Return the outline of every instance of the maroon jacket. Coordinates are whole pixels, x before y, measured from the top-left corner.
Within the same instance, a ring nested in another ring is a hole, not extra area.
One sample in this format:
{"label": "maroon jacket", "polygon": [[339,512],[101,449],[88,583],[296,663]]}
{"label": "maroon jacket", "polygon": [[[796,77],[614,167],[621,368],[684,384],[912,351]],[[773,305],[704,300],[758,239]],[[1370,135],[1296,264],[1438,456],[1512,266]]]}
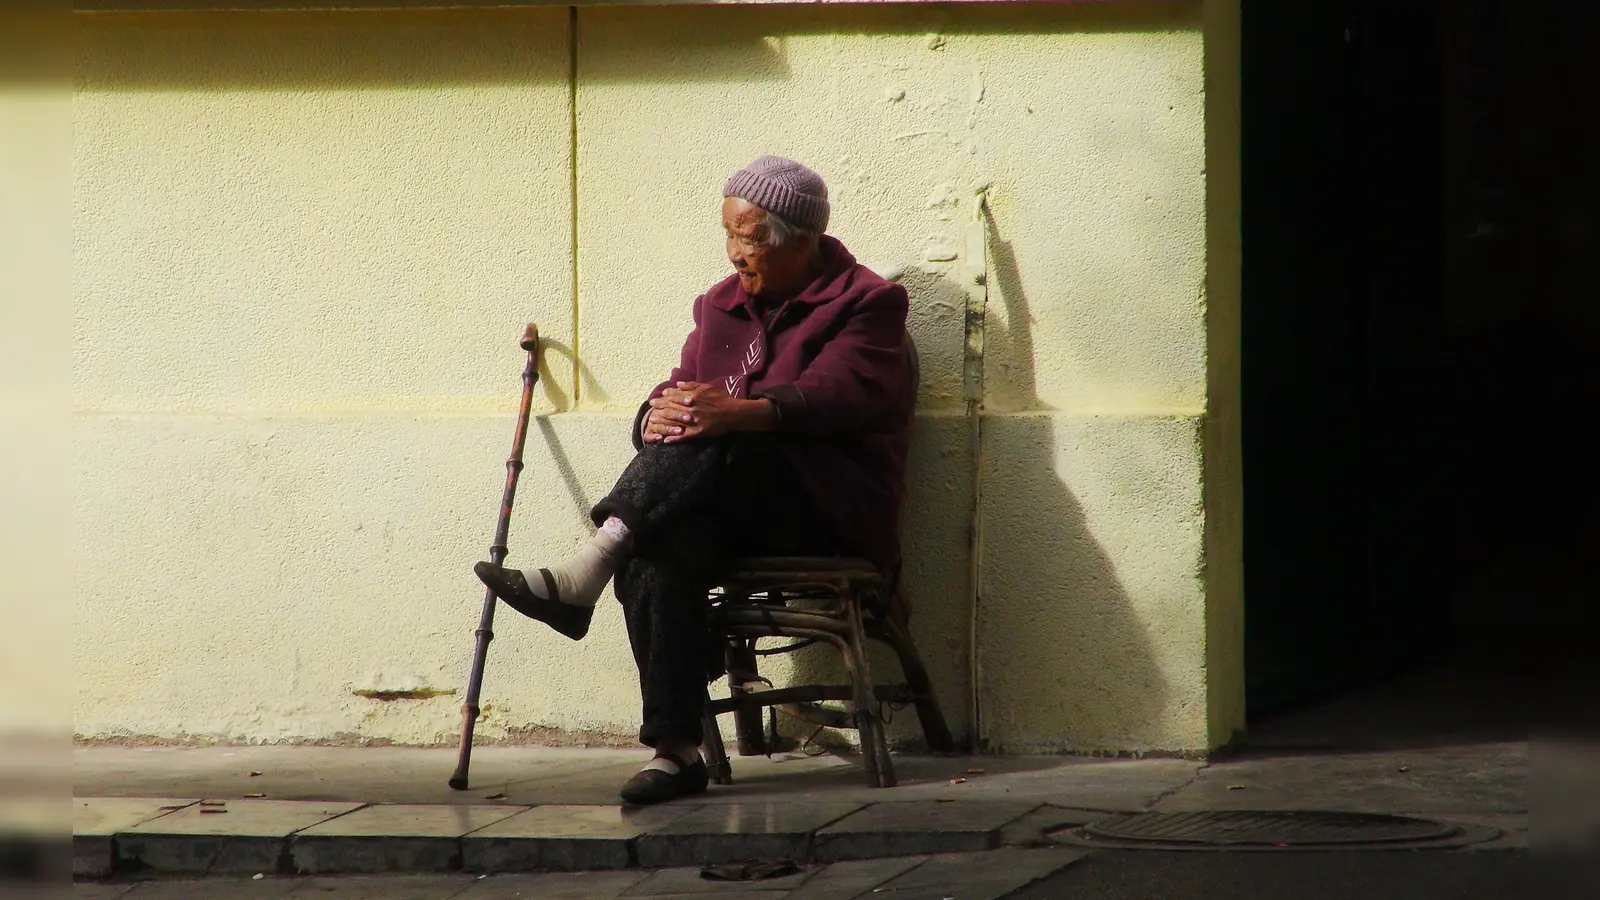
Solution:
{"label": "maroon jacket", "polygon": [[[653,400],[679,380],[717,384],[736,397],[771,399],[779,410],[781,442],[823,516],[849,548],[882,567],[893,568],[899,561],[898,521],[914,398],[905,343],[908,298],[905,290],[861,266],[840,242],[826,235],[820,240],[825,269],[814,281],[781,307],[767,333],[754,303],[733,275],[713,286],[694,303],[695,328],[686,340],[679,365],[650,395]],[[641,446],[640,427],[647,403],[635,423],[634,442]]]}

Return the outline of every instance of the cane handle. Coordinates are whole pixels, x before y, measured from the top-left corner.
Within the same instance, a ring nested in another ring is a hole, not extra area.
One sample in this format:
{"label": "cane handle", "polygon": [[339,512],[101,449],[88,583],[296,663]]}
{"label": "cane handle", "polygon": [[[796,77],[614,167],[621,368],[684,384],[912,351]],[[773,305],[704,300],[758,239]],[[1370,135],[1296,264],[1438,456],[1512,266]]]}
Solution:
{"label": "cane handle", "polygon": [[526,327],[523,335],[520,341],[520,345],[524,350],[531,351],[536,349],[538,342],[538,329],[536,323],[529,323]]}

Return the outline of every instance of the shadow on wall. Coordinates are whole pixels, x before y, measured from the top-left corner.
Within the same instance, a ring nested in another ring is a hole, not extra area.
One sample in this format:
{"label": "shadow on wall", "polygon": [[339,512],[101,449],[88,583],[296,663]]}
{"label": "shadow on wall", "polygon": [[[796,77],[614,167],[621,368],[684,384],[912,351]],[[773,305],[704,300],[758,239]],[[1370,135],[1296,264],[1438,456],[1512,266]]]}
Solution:
{"label": "shadow on wall", "polygon": [[[1167,707],[1168,687],[1153,654],[1146,629],[1118,575],[1113,559],[1092,532],[1083,507],[1069,485],[1077,473],[1071,447],[1059,447],[1064,417],[1026,413],[1043,405],[1037,396],[1034,375],[1037,353],[1027,292],[1015,252],[986,210],[991,307],[985,337],[986,352],[1015,366],[1007,385],[1020,401],[1020,414],[986,413],[984,433],[981,594],[978,602],[979,690],[984,750],[1003,752],[1049,749],[1083,752],[1142,746]],[[993,315],[997,298],[1004,318]]]}
{"label": "shadow on wall", "polygon": [[[1165,711],[1169,688],[1151,649],[1148,634],[1118,576],[1112,557],[1091,532],[1085,512],[1066,481],[1073,475],[1073,456],[1057,447],[1062,417],[1039,413],[1033,375],[1035,349],[1027,298],[1015,254],[989,219],[990,314],[985,335],[986,350],[1017,365],[1011,386],[1024,401],[1018,409],[985,414],[982,509],[983,559],[978,607],[980,750],[991,752],[1048,751],[1093,752],[1144,745]],[[958,741],[970,728],[967,704],[972,686],[967,659],[971,607],[967,589],[967,513],[972,497],[972,462],[967,451],[967,419],[923,416],[918,431],[935,439],[915,441],[908,474],[909,496],[903,538],[906,554],[905,584],[913,607],[912,630]],[[912,268],[901,278],[911,295],[911,327],[918,340],[936,319],[919,315],[918,310],[966,308],[965,288],[944,273]],[[844,682],[845,675],[832,651],[797,653],[792,682]],[[891,720],[890,737],[901,747],[923,746],[914,711],[906,709]],[[848,737],[789,722],[786,734],[840,747]],[[893,655],[875,647],[871,665],[879,682],[901,676]],[[946,472],[951,457],[964,472]],[[997,297],[1004,315],[993,314]]]}

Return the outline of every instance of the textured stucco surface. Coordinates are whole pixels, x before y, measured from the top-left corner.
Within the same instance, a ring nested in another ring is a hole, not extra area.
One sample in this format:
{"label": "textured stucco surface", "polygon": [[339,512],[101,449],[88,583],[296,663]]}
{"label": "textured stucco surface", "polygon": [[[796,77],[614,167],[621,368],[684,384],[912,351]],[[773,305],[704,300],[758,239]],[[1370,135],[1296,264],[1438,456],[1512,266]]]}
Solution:
{"label": "textured stucco surface", "polygon": [[[553,340],[571,343],[568,20],[564,10],[530,10],[515,14],[94,16],[80,17],[81,46],[74,120],[75,282],[74,388],[76,408],[114,411],[503,410],[503,367],[490,351],[528,320],[538,320]],[[570,366],[555,355],[547,392],[570,392]]]}
{"label": "textured stucco surface", "polygon": [[[76,731],[85,735],[133,734],[272,740],[364,736],[410,742],[448,741],[458,725],[460,695],[387,702],[357,697],[353,691],[463,690],[482,593],[470,563],[486,557],[513,420],[503,416],[310,416],[258,417],[80,416],[77,427],[77,528],[94,537],[93,563],[80,571],[74,603]],[[618,609],[610,596],[602,600],[590,637],[575,644],[505,610],[497,619],[484,696],[489,710],[480,728],[489,740],[528,725],[625,736],[637,729],[637,683]],[[569,414],[540,419],[530,431],[510,543],[512,564],[566,554],[586,537],[587,510],[631,454],[625,416]],[[929,418],[918,427],[916,451],[925,473],[908,505],[924,526],[907,536],[919,562],[907,573],[912,596],[932,598],[965,568],[965,530],[936,516],[945,490],[962,488],[971,468],[963,457],[942,453],[961,420]],[[965,618],[930,601],[919,607],[916,631],[948,705],[963,708]]]}
{"label": "textured stucco surface", "polygon": [[[264,740],[366,736],[412,743],[452,739],[460,695],[382,703],[353,695],[358,690],[463,690],[480,594],[469,566],[487,554],[522,360],[513,340],[530,319],[551,339],[539,408],[559,410],[532,429],[511,543],[513,564],[551,559],[583,540],[586,509],[627,461],[630,411],[677,355],[694,295],[727,270],[716,211],[725,174],[760,151],[806,158],[831,180],[833,229],[864,261],[906,282],[925,370],[905,532],[914,630],[954,728],[964,732],[970,690],[968,535],[975,469],[960,408],[966,241],[976,188],[989,188],[989,305],[977,687],[988,745],[1005,750],[1198,749],[1208,744],[1201,438],[1207,386],[1205,124],[1199,3],[935,9],[581,9],[573,95],[568,11],[79,17],[84,42],[75,101],[75,512],[95,548],[74,592],[76,732]],[[532,728],[626,736],[637,728],[637,681],[616,607],[607,598],[589,640],[575,645],[506,613],[490,653],[484,738]],[[770,670],[776,681],[832,668],[815,654]],[[909,711],[892,731],[914,734]]]}
{"label": "textured stucco surface", "polygon": [[992,748],[1010,751],[1065,749],[1084,752],[1194,748],[1205,728],[1204,595],[1200,581],[1202,513],[1196,419],[1080,417],[1063,414],[986,416],[984,458],[982,591],[979,603],[982,733]]}
{"label": "textured stucco surface", "polygon": [[989,185],[999,242],[991,305],[1030,319],[1039,347],[1000,335],[989,344],[986,371],[990,408],[1200,409],[1204,401],[1204,124],[1198,7],[1140,4],[1130,10],[1031,6],[988,9],[608,9],[580,15],[578,76],[580,315],[585,363],[597,374],[596,404],[626,405],[660,379],[659,360],[677,353],[695,293],[727,272],[717,211],[722,178],[756,154],[777,150],[811,162],[828,177],[835,211],[831,227],[865,263],[906,271],[915,292],[913,323],[928,369],[922,405],[959,405],[964,227],[972,220],[975,189]]}

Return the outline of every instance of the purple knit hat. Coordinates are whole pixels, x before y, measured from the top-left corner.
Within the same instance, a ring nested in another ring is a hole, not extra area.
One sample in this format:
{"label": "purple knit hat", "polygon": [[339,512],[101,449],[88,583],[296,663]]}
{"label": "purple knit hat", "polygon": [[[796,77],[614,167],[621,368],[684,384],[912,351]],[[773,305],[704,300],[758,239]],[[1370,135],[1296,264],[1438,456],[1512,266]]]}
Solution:
{"label": "purple knit hat", "polygon": [[725,184],[724,197],[739,197],[801,228],[821,233],[826,230],[830,212],[826,186],[819,174],[798,162],[778,156],[763,155],[733,174]]}

